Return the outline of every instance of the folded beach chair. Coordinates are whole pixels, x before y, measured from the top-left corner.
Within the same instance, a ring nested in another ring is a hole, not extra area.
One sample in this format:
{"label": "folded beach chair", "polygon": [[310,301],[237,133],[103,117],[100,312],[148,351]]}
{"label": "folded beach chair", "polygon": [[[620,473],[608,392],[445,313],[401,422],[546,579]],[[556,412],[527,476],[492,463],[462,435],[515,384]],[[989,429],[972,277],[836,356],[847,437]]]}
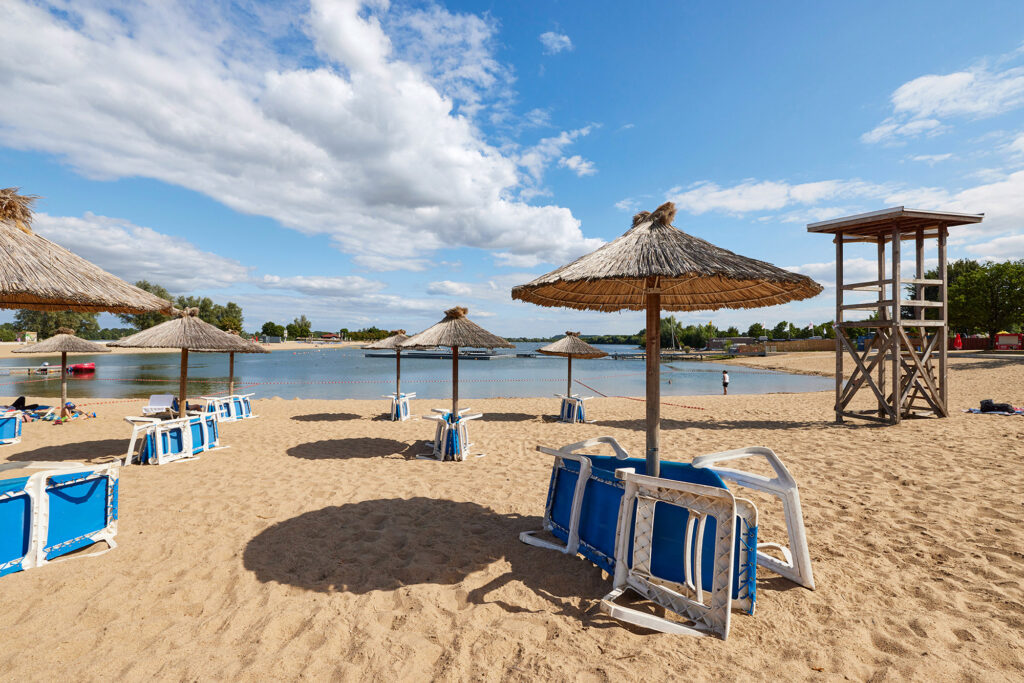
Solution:
{"label": "folded beach chair", "polygon": [[390,417],[392,421],[404,421],[410,419],[411,415],[409,405],[409,400],[416,397],[416,392],[406,393],[397,394],[394,393],[382,396],[391,400],[390,411]]}
{"label": "folded beach chair", "polygon": [[19,443],[21,441],[23,417],[22,412],[17,410],[8,410],[0,414],[0,445],[7,445]]}
{"label": "folded beach chair", "polygon": [[455,416],[450,410],[440,409],[433,409],[437,414],[424,416],[424,418],[438,421],[434,441],[430,443],[433,453],[418,457],[434,459],[441,461],[464,461],[469,453],[472,444],[468,439],[467,422],[482,417],[482,414],[465,415],[469,408],[462,408]]}
{"label": "folded beach chair", "polygon": [[172,394],[160,394],[156,395],[150,395],[148,406],[143,406],[142,411],[143,415],[150,415],[173,411],[177,412],[178,407],[176,397]]}
{"label": "folded beach chair", "polygon": [[242,395],[216,396],[205,396],[201,397],[205,402],[204,413],[216,413],[219,421],[223,423],[259,417],[253,413],[250,398],[254,393]]}
{"label": "folded beach chair", "polygon": [[144,417],[124,417],[134,427],[124,462],[125,467],[137,460],[140,464],[166,464],[172,462],[197,458],[201,452],[215,450],[223,447],[219,445],[218,417],[216,413],[204,413],[166,420]]}
{"label": "folded beach chair", "polygon": [[586,418],[586,410],[584,402],[591,399],[593,397],[584,397],[577,395],[568,395],[554,394],[561,399],[559,419],[561,422],[576,423],[584,423],[588,421]]}
{"label": "folded beach chair", "polygon": [[[729,626],[728,611],[731,605],[753,612],[756,596],[755,582],[756,566],[761,565],[807,587],[814,587],[796,483],[777,456],[770,449],[756,447],[701,456],[690,463],[662,462],[660,478],[644,477],[645,460],[630,457],[612,437],[599,437],[557,449],[537,448],[555,457],[544,515],[544,529],[561,542],[548,541],[532,531],[520,534],[522,542],[571,554],[579,553],[615,577],[612,592],[602,601],[602,608],[614,617],[650,628],[673,633],[713,633],[726,638]],[[726,488],[726,480],[782,499],[790,546],[757,542],[757,510],[750,501],[736,497]],[[615,601],[627,588],[692,621],[689,626],[620,606]],[[773,478],[715,466],[719,463],[754,456],[764,457],[776,473]],[[578,452],[604,443],[612,448],[614,456],[592,455]],[[768,554],[769,550],[779,553],[783,559]]]}
{"label": "folded beach chair", "polygon": [[[89,554],[98,555],[116,547],[118,492],[118,466],[116,462],[102,465],[84,465],[76,463],[60,463],[29,462],[0,464],[0,575],[41,566],[80,548],[104,541],[108,548]],[[14,476],[20,469],[29,472],[28,476]]]}

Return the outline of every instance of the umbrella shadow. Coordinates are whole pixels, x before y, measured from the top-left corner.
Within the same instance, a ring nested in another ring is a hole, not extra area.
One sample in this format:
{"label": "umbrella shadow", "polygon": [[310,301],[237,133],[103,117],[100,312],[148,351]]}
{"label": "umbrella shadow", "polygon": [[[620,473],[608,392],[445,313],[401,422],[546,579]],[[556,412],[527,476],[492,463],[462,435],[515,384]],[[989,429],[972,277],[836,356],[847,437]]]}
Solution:
{"label": "umbrella shadow", "polygon": [[410,447],[407,443],[393,439],[368,437],[329,439],[300,444],[287,449],[288,455],[299,458],[313,460],[347,459],[360,458],[379,458],[404,455]]}
{"label": "umbrella shadow", "polygon": [[[661,422],[662,430],[682,429],[732,430],[739,429],[772,430],[806,429],[812,427],[820,428],[825,427],[883,427],[887,425],[866,422],[848,423],[837,425],[832,420],[788,420],[784,421],[774,420],[684,420],[662,417]],[[646,421],[642,418],[625,420],[597,420],[593,424],[604,427],[641,431],[645,429]]]}
{"label": "umbrella shadow", "polygon": [[493,421],[498,422],[536,421],[540,417],[534,414],[516,413],[507,412],[505,413],[484,413],[483,418],[483,422]]}
{"label": "umbrella shadow", "polygon": [[361,416],[353,413],[313,413],[315,414],[296,415],[291,417],[292,420],[303,422],[319,422],[342,421],[361,419]]}
{"label": "umbrella shadow", "polygon": [[59,462],[68,461],[89,462],[98,464],[124,458],[127,449],[128,439],[105,439],[79,442],[54,446],[48,446],[13,454],[6,455],[6,460],[23,462],[30,461]]}
{"label": "umbrella shadow", "polygon": [[243,564],[262,582],[273,582],[318,592],[366,594],[375,591],[394,591],[404,586],[423,584],[455,586],[497,562],[506,560],[512,568],[483,586],[467,591],[459,590],[459,599],[472,604],[494,604],[511,613],[552,613],[550,605],[538,610],[517,602],[504,587],[514,583],[522,583],[554,606],[554,612],[584,621],[587,625],[607,627],[619,625],[599,612],[599,600],[610,588],[600,570],[587,561],[523,544],[517,539],[520,532],[541,527],[540,517],[498,513],[475,503],[418,497],[409,499],[376,499],[315,510],[271,526],[250,540],[243,554]]}

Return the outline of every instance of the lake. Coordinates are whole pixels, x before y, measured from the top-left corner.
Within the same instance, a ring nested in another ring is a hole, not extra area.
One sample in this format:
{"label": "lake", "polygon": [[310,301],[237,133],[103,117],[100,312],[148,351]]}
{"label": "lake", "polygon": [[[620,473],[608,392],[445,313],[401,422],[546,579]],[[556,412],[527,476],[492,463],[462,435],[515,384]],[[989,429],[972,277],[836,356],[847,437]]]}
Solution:
{"label": "lake", "polygon": [[[276,351],[269,354],[235,354],[236,392],[265,397],[336,399],[349,398],[374,399],[394,390],[395,359],[366,357],[361,349],[312,347],[297,351]],[[69,356],[69,363],[96,362],[95,375],[70,376],[68,391],[73,400],[84,398],[142,398],[154,393],[177,393],[180,351],[155,354],[85,354]],[[501,350],[509,356],[491,360],[464,360],[459,363],[460,398],[526,397],[549,396],[566,390],[566,359],[557,357],[515,358],[514,353],[536,350],[542,343],[520,343],[515,350]],[[731,394],[822,391],[834,388],[833,380],[821,376],[799,375],[706,362],[695,361],[662,363],[662,395],[721,394],[721,370],[729,370]],[[574,391],[586,395],[644,396],[645,390],[644,361],[603,359],[573,360]],[[402,357],[402,389],[421,398],[440,399],[451,395],[451,360]],[[227,391],[228,354],[191,353],[189,357],[189,396],[199,396]],[[48,377],[7,375],[0,377],[0,396],[59,396],[59,374]],[[26,356],[0,359],[0,374],[4,367],[34,365],[47,361],[59,366],[60,356]],[[601,345],[605,352],[636,352],[633,346]]]}

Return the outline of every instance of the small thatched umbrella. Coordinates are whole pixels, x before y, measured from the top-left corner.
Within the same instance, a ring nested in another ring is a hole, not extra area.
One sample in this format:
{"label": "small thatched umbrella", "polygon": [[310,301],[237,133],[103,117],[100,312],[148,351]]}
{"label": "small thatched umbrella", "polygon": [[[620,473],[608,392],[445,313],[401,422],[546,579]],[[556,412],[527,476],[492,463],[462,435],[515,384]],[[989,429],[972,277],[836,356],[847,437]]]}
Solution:
{"label": "small thatched umbrella", "polygon": [[49,311],[71,310],[85,312],[142,313],[159,311],[170,312],[173,306],[170,302],[129,284],[60,246],[32,232],[30,228],[32,217],[32,205],[36,197],[17,194],[18,188],[0,189],[0,308],[18,308]]}
{"label": "small thatched umbrella", "polygon": [[98,344],[78,338],[72,329],[66,327],[62,327],[57,330],[57,334],[40,343],[15,349],[14,353],[50,354],[59,352],[61,356],[61,418],[65,417],[68,412],[66,407],[67,401],[67,353],[109,353],[110,349]]}
{"label": "small thatched umbrella", "polygon": [[190,308],[183,310],[177,310],[173,319],[108,344],[114,347],[158,348],[181,349],[181,364],[179,394],[179,416],[185,415],[187,403],[187,393],[186,388],[189,351],[206,352],[235,352],[248,353],[265,351],[260,347],[235,335],[226,332],[198,318],[198,308]]}
{"label": "small thatched umbrella", "polygon": [[452,348],[453,364],[452,414],[458,416],[458,352],[460,347],[492,348],[515,348],[508,341],[485,330],[465,317],[468,309],[464,307],[456,307],[446,311],[443,319],[433,326],[415,335],[400,343],[401,348],[429,348],[439,346],[446,346]]}
{"label": "small thatched umbrella", "polygon": [[634,216],[632,227],[621,237],[571,263],[512,290],[512,298],[545,306],[606,311],[647,310],[646,365],[646,475],[659,476],[660,374],[660,310],[689,311],[763,307],[811,297],[821,292],[822,287],[806,276],[784,270],[765,262],[741,256],[683,232],[672,226],[676,211],[674,204],[669,202],[657,208],[653,214],[645,211]]}
{"label": "small thatched umbrella", "polygon": [[565,337],[544,347],[539,348],[537,352],[548,355],[566,357],[568,361],[568,374],[567,395],[572,396],[572,358],[590,359],[599,358],[609,355],[608,354],[582,340],[579,332],[567,331]]}
{"label": "small thatched umbrella", "polygon": [[390,336],[372,343],[362,348],[377,350],[386,350],[391,349],[395,351],[396,359],[396,395],[401,397],[400,384],[400,356],[402,348],[401,344],[410,338],[405,333],[405,329],[399,329],[391,332]]}
{"label": "small thatched umbrella", "polygon": [[[234,355],[236,352],[251,353],[271,353],[260,344],[250,339],[241,337],[239,332],[235,330],[228,330],[228,334],[238,337],[239,340],[251,346],[251,350],[245,351],[229,350],[229,372],[228,395],[234,395]],[[221,352],[216,350],[195,349],[201,352]]]}

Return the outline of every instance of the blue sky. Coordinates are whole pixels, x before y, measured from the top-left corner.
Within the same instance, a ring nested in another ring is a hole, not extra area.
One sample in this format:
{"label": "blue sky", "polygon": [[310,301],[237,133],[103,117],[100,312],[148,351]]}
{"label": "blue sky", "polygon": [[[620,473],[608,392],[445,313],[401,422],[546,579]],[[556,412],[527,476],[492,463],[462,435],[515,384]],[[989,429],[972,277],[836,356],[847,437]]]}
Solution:
{"label": "blue sky", "polygon": [[[9,0],[0,9],[0,184],[41,196],[35,230],[130,281],[145,277],[179,293],[236,301],[244,307],[247,330],[305,313],[319,330],[369,326],[420,330],[454,304],[466,305],[475,320],[499,334],[634,332],[643,326],[642,313],[606,314],[545,309],[510,300],[509,290],[622,234],[634,213],[673,199],[680,209],[675,226],[735,251],[809,274],[827,287],[813,300],[765,309],[685,315],[686,320],[740,325],[789,319],[800,325],[832,318],[833,247],[826,237],[806,234],[806,222],[896,205],[986,213],[985,223],[951,233],[951,256],[986,259],[1024,258],[1024,3],[880,3],[358,2],[28,2]],[[851,256],[848,274],[873,269],[867,252]]]}

